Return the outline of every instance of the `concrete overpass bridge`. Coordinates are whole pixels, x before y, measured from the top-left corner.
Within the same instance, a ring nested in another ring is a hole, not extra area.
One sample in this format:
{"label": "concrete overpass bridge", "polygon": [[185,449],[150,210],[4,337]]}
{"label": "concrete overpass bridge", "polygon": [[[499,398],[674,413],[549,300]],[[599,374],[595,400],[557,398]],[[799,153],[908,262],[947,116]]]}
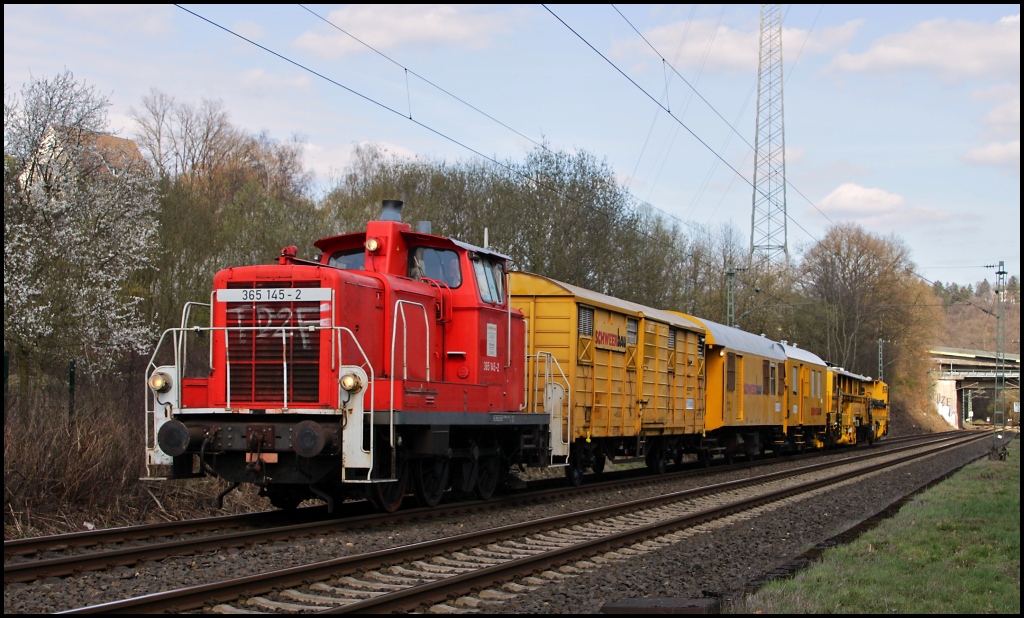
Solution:
{"label": "concrete overpass bridge", "polygon": [[[936,409],[953,427],[962,428],[965,422],[992,423],[997,371],[996,352],[953,348],[935,347],[929,350],[932,364],[931,375]],[[1007,421],[1019,426],[1020,376],[1020,354],[1005,354],[1004,381]]]}

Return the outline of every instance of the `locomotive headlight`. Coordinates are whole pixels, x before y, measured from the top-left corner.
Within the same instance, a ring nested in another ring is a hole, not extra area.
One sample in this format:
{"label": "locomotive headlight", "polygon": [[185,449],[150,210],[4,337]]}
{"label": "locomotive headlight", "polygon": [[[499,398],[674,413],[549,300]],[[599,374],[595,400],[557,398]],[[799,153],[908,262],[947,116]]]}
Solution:
{"label": "locomotive headlight", "polygon": [[162,372],[156,372],[149,378],[148,383],[149,387],[156,393],[166,393],[172,389],[172,382],[170,376]]}
{"label": "locomotive headlight", "polygon": [[374,253],[378,251],[381,247],[381,243],[379,239],[375,238],[369,238],[365,244],[366,248],[369,252]]}
{"label": "locomotive headlight", "polygon": [[361,389],[362,385],[360,377],[354,373],[347,373],[340,380],[341,387],[346,391],[350,393],[354,393]]}

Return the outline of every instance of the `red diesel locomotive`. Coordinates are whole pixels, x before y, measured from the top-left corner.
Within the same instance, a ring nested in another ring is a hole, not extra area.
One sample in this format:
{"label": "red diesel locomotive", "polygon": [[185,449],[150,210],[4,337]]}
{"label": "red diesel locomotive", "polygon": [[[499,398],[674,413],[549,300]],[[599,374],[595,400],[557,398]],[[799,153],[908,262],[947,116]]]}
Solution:
{"label": "red diesel locomotive", "polygon": [[[435,506],[448,488],[490,497],[512,464],[550,462],[548,414],[527,412],[524,405],[525,327],[522,313],[508,304],[506,255],[431,234],[426,222],[416,232],[400,218],[401,201],[385,201],[380,220],[368,222],[366,231],[335,236],[315,243],[323,253],[316,262],[297,259],[295,246],[284,249],[277,264],[230,268],[217,274],[210,303],[211,323],[191,328],[188,321],[195,302],[186,306],[181,328],[166,331],[147,373],[147,473],[150,478],[185,478],[213,473],[233,484],[254,483],[279,508],[293,508],[305,499],[319,497],[331,507],[357,489],[387,512],[397,509],[408,489],[425,505]],[[189,355],[189,339],[208,336],[209,353]]]}

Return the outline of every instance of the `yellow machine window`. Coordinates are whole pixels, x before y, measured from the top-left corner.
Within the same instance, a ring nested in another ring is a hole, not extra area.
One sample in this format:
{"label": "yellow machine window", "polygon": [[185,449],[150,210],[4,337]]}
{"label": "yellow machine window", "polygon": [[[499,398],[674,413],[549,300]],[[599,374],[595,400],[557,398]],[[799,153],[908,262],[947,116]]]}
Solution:
{"label": "yellow machine window", "polygon": [[736,355],[731,352],[727,354],[727,364],[726,387],[727,391],[734,392],[736,387]]}

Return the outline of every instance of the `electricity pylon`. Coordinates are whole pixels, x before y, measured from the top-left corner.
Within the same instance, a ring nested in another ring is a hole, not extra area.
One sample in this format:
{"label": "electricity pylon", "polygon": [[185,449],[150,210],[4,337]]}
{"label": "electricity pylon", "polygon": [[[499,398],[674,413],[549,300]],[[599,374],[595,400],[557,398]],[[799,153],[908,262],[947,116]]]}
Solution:
{"label": "electricity pylon", "polygon": [[760,39],[760,57],[758,83],[757,130],[755,141],[755,159],[751,243],[751,256],[758,252],[772,262],[788,261],[786,198],[783,88],[782,35],[781,5],[762,5]]}

